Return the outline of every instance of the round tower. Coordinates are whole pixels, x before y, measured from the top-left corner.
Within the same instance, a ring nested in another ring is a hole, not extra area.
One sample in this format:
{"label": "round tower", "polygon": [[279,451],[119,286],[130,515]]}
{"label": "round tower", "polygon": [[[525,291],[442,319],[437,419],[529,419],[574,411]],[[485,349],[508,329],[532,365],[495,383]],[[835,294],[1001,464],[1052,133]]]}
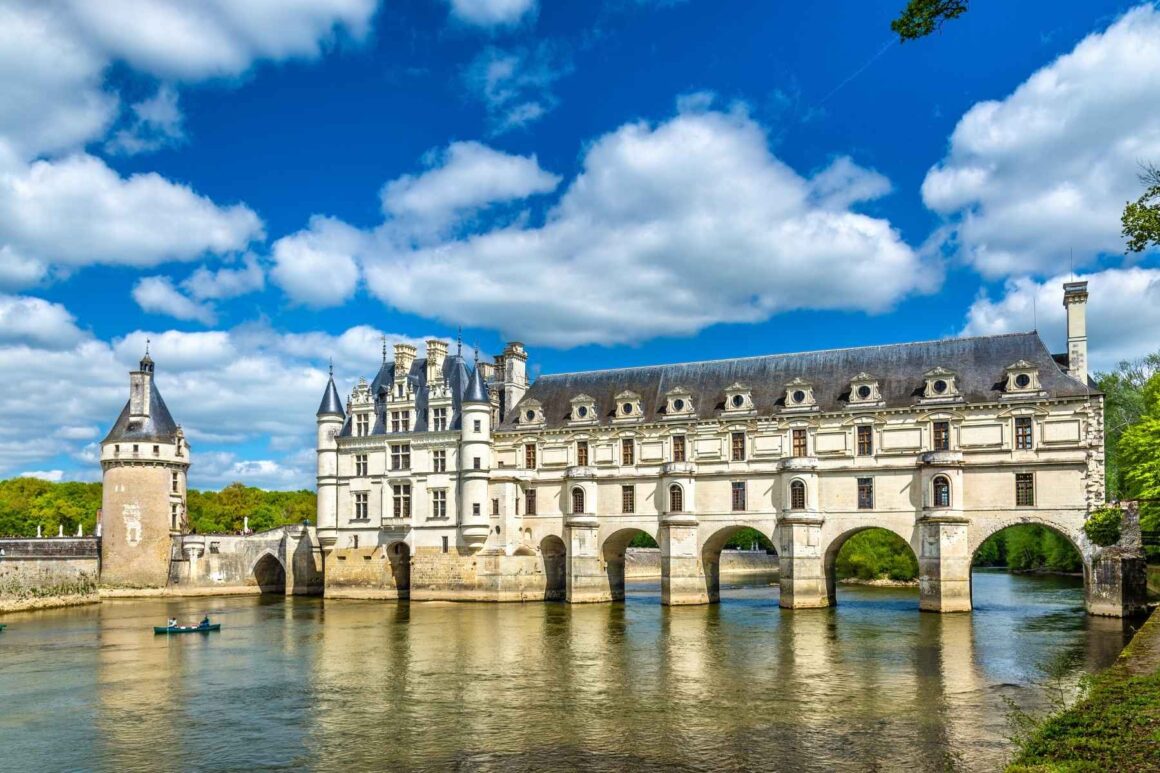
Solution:
{"label": "round tower", "polygon": [[103,475],[101,530],[101,584],[112,587],[161,588],[167,584],[174,538],[186,529],[186,496],[187,474],[190,463],[190,448],[180,427],[175,423],[154,382],[154,363],[147,351],[137,370],[130,372],[130,397],[115,424],[101,444],[101,460]]}
{"label": "round tower", "polygon": [[461,534],[465,543],[473,550],[478,550],[486,543],[490,529],[487,512],[489,473],[491,465],[491,407],[487,388],[483,381],[478,364],[473,372],[461,404],[461,436],[459,458],[459,467],[461,483],[459,509]]}
{"label": "round tower", "polygon": [[345,413],[333,377],[333,366],[331,366],[328,383],[317,414],[317,531],[320,544],[324,550],[331,550],[337,539],[338,453],[336,437],[345,423]]}

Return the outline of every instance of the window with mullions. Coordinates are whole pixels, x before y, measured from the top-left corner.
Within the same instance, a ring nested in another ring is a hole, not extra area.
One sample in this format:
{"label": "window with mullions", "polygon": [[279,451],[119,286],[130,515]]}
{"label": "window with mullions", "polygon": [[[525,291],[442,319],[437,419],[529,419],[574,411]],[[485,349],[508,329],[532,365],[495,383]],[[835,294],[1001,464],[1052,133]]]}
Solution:
{"label": "window with mullions", "polygon": [[873,428],[868,425],[859,425],[857,428],[857,454],[860,456],[868,456],[873,454]]}
{"label": "window with mullions", "polygon": [[950,450],[950,426],[948,421],[937,421],[933,423],[933,450],[938,451],[945,451]]}
{"label": "window with mullions", "polygon": [[741,461],[745,460],[745,454],[746,436],[744,432],[733,432],[731,438],[731,460],[736,461]]}
{"label": "window with mullions", "polygon": [[944,476],[935,476],[932,482],[932,496],[933,506],[937,508],[946,508],[950,507],[950,484],[948,479]]}
{"label": "window with mullions", "polygon": [[410,484],[397,484],[393,486],[393,512],[394,518],[409,518],[411,514],[411,488]]}
{"label": "window with mullions", "polygon": [[1033,446],[1033,422],[1031,417],[1017,417],[1015,420],[1015,447],[1019,450],[1032,450]]}
{"label": "window with mullions", "polygon": [[393,445],[390,447],[391,457],[391,470],[406,470],[410,468],[410,449],[409,445]]}
{"label": "window with mullions", "polygon": [[733,511],[744,511],[747,509],[746,502],[746,482],[731,482],[731,507]]}
{"label": "window with mullions", "polygon": [[672,461],[677,462],[682,462],[686,461],[686,438],[682,435],[678,435],[672,437]]}
{"label": "window with mullions", "polygon": [[630,514],[635,512],[635,486],[631,485],[622,485],[622,513]]}
{"label": "window with mullions", "polygon": [[577,441],[576,446],[576,464],[579,466],[588,466],[588,441]]}
{"label": "window with mullions", "polygon": [[794,510],[801,510],[806,508],[806,488],[804,483],[799,480],[791,481],[790,488],[790,508]]}
{"label": "window with mullions", "polygon": [[1016,489],[1016,507],[1033,507],[1035,503],[1034,476],[1033,473],[1016,473],[1015,477]]}
{"label": "window with mullions", "polygon": [[808,456],[807,435],[807,430],[802,428],[792,430],[792,455],[799,458]]}
{"label": "window with mullions", "polygon": [[873,479],[868,477],[857,479],[857,503],[858,509],[864,509],[868,510],[874,508]]}

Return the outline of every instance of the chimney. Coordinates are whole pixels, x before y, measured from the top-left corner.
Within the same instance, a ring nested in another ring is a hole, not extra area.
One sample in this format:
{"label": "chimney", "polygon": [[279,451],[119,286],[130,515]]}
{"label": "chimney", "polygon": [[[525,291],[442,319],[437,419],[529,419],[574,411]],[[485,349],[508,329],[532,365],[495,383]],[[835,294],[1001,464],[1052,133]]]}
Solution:
{"label": "chimney", "polygon": [[427,339],[426,344],[427,372],[427,383],[432,384],[443,380],[443,367],[447,354],[448,346],[446,342],[439,339]]}
{"label": "chimney", "polygon": [[130,373],[130,421],[146,421],[150,415],[152,383],[154,364],[147,351],[145,355],[140,362],[139,369]]}
{"label": "chimney", "polygon": [[527,391],[527,378],[526,374],[527,354],[523,344],[519,342],[509,342],[505,347],[502,356],[496,358],[497,366],[502,368],[503,388],[500,415],[502,420],[513,407],[517,405]]}
{"label": "chimney", "polygon": [[416,348],[412,345],[404,343],[396,343],[394,346],[395,380],[403,380],[409,373],[416,356]]}
{"label": "chimney", "polygon": [[1087,281],[1065,282],[1063,303],[1067,311],[1068,367],[1070,375],[1086,386],[1088,382],[1087,341],[1086,325]]}

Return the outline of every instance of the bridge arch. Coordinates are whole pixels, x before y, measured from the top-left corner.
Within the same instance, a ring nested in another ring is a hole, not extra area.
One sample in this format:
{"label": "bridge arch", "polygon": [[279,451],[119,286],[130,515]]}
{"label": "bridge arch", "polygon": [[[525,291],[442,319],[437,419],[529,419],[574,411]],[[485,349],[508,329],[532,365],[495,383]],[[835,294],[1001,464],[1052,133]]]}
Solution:
{"label": "bridge arch", "polygon": [[262,595],[273,594],[285,594],[286,588],[286,570],[282,561],[272,550],[266,550],[255,560],[250,573]]}
{"label": "bridge arch", "polygon": [[969,541],[970,554],[971,580],[969,585],[972,609],[975,602],[974,571],[975,560],[983,546],[990,538],[1019,526],[1031,526],[1043,528],[1064,540],[1078,556],[1086,596],[1089,590],[1091,581],[1091,562],[1089,556],[1085,554],[1086,537],[1081,538],[1082,531],[1070,529],[1050,519],[1020,517],[1022,518],[1005,519],[988,523],[982,528],[976,530]]}
{"label": "bridge arch", "polygon": [[776,551],[772,536],[755,525],[742,523],[723,526],[712,533],[703,541],[701,549],[701,558],[707,596],[710,603],[717,603],[720,599],[720,559],[725,546],[735,535],[746,529],[754,529],[763,539],[763,547]]}
{"label": "bridge arch", "polygon": [[832,606],[836,604],[836,567],[838,556],[842,549],[851,538],[857,534],[873,530],[880,530],[896,537],[904,544],[917,564],[919,559],[918,553],[911,541],[912,536],[884,523],[865,523],[848,528],[832,538],[825,548],[823,555],[823,568],[826,584],[828,603]]}
{"label": "bridge arch", "polygon": [[623,600],[625,595],[625,553],[630,542],[639,534],[645,534],[656,540],[657,534],[640,527],[626,526],[612,531],[605,536],[601,544],[601,556],[608,580],[610,597],[613,601]]}
{"label": "bridge arch", "polygon": [[566,597],[567,581],[567,546],[562,538],[554,534],[549,534],[540,541],[540,551],[543,563],[545,578],[545,600],[563,601]]}

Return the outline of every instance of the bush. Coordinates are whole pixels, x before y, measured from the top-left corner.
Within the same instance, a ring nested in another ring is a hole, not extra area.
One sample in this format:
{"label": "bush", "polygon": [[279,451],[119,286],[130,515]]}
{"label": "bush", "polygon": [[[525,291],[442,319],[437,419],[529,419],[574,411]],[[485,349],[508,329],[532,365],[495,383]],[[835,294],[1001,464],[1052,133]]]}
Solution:
{"label": "bush", "polygon": [[1090,541],[1101,547],[1106,547],[1116,544],[1120,539],[1122,527],[1122,511],[1117,507],[1104,507],[1093,511],[1084,524],[1084,531]]}

